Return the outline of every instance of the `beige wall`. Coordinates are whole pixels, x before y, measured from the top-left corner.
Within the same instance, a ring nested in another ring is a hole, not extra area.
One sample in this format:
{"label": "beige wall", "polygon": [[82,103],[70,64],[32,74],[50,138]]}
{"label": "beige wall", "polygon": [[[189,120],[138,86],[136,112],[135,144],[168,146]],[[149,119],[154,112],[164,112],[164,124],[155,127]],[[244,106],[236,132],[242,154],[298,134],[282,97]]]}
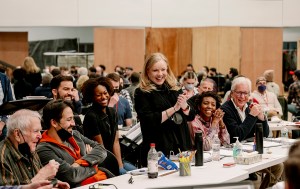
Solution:
{"label": "beige wall", "polygon": [[156,52],[161,52],[168,58],[170,66],[175,76],[180,75],[186,68],[187,64],[192,63],[192,28],[146,28],[146,55]]}
{"label": "beige wall", "polygon": [[255,81],[257,77],[262,75],[265,70],[270,69],[275,70],[274,81],[281,86],[281,93],[283,92],[282,79],[282,47],[283,43],[282,38],[283,34],[282,33],[282,29],[278,28],[241,28],[242,35],[241,46],[242,47],[241,56],[242,57],[241,62],[241,74],[242,74],[250,78],[252,82],[252,87],[256,86],[255,85]]}
{"label": "beige wall", "polygon": [[26,32],[0,32],[0,60],[15,66],[18,66],[22,65],[25,57],[28,56],[29,45],[28,44],[28,33]]}
{"label": "beige wall", "polygon": [[107,72],[112,72],[116,65],[124,66],[132,66],[134,69],[134,71],[141,71],[144,62],[145,46],[145,38],[144,29],[120,29],[98,28],[94,28],[94,57],[95,65],[105,64]]}
{"label": "beige wall", "polygon": [[236,67],[239,71],[240,65],[240,59],[241,55],[240,48],[241,33],[239,27],[205,27],[203,28],[197,28],[193,29],[193,36],[192,61],[196,71],[198,72],[203,66],[213,67],[217,68],[217,71],[227,75],[230,67]]}

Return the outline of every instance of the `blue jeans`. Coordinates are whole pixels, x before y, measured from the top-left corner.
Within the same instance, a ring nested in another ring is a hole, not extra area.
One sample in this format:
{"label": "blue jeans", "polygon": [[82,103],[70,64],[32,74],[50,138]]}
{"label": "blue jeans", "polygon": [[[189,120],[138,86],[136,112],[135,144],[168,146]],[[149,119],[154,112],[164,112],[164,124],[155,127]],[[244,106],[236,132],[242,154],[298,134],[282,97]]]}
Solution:
{"label": "blue jeans", "polygon": [[123,161],[123,168],[120,168],[119,172],[120,170],[120,175],[125,174],[127,173],[125,172],[131,171],[137,169],[135,166],[130,163],[126,161]]}
{"label": "blue jeans", "polygon": [[137,169],[137,167],[136,167],[127,161],[123,161],[123,166],[126,171],[131,171]]}

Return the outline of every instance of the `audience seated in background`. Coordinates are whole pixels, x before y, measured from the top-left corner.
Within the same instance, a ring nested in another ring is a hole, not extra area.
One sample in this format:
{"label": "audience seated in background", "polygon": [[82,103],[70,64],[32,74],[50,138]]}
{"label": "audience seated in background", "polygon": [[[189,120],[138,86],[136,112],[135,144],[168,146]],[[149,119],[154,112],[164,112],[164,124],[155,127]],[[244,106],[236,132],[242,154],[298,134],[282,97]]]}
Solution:
{"label": "audience seated in background", "polygon": [[238,70],[235,68],[231,67],[229,70],[228,77],[225,82],[224,91],[225,95],[226,93],[226,92],[231,90],[231,85],[232,81],[235,77],[236,76],[238,75]]}
{"label": "audience seated in background", "polygon": [[[9,117],[7,121],[7,126],[8,132],[7,136],[0,144],[1,155],[0,158],[0,165],[1,169],[0,174],[0,185],[20,185],[34,183],[51,179],[55,177],[59,166],[59,163],[51,159],[46,163],[44,167],[41,166],[41,162],[36,152],[36,146],[38,142],[41,137],[41,120],[39,113],[34,111],[28,110],[19,110]],[[70,188],[69,184],[64,182],[58,181],[58,188],[62,188],[65,189]]]}
{"label": "audience seated in background", "polygon": [[255,98],[261,106],[264,112],[267,116],[269,118],[273,117],[274,116],[278,116],[279,118],[283,115],[282,108],[279,102],[275,93],[267,91],[266,89],[266,85],[267,83],[265,78],[263,77],[258,77],[256,81],[256,85],[257,89],[253,91],[252,95],[251,93],[252,98]]}
{"label": "audience seated in background", "polygon": [[216,68],[212,67],[209,69],[208,76],[209,77],[214,77],[220,74],[217,73],[217,72]]}
{"label": "audience seated in background", "polygon": [[[127,90],[123,90],[131,85],[130,84],[130,83],[128,79],[124,78],[124,76],[120,75],[119,74],[120,80],[119,79],[120,83],[119,88],[120,93],[119,91],[119,96],[120,96],[126,99],[129,103],[131,111],[133,111],[133,106],[132,97],[131,99],[129,92]],[[110,76],[111,78],[111,75]]]}
{"label": "audience seated in background", "polygon": [[206,71],[200,70],[197,75],[198,83],[198,84],[203,80],[207,78],[207,73],[205,72]]}
{"label": "audience seated in background", "polygon": [[288,95],[288,111],[292,113],[294,115],[298,115],[300,111],[300,70],[295,70],[293,76],[292,75],[294,82],[289,86]]}
{"label": "audience seated in background", "polygon": [[201,71],[205,71],[207,76],[209,76],[208,73],[209,73],[209,69],[208,66],[204,66],[199,70]]}
{"label": "audience seated in background", "polygon": [[51,72],[50,72],[53,77],[57,77],[56,76],[61,74],[61,73],[60,69],[55,67],[55,68],[52,69]]}
{"label": "audience seated in background", "polygon": [[277,98],[280,94],[280,88],[278,84],[273,81],[274,75],[274,70],[266,70],[263,74],[263,75],[266,79],[267,83],[266,87],[267,85],[267,91],[275,93],[277,96]]}
{"label": "audience seated in background", "polygon": [[75,125],[73,112],[71,103],[69,101],[53,100],[46,105],[43,110],[43,120],[47,130],[42,135],[42,137],[37,147],[37,152],[43,165],[45,165],[52,159],[58,162],[59,166],[57,174],[57,178],[69,183],[73,187],[89,184],[98,181],[107,179],[107,175],[98,168],[98,165],[104,161],[107,156],[107,150],[99,144],[85,137],[77,131],[72,129]]}
{"label": "audience seated in background", "polygon": [[80,94],[81,92],[81,90],[84,83],[86,81],[89,79],[89,76],[85,75],[83,75],[79,77],[76,83],[76,87],[79,92]]}
{"label": "audience seated in background", "polygon": [[[64,76],[69,76],[70,75],[69,70],[68,68],[64,66],[60,66],[59,68],[61,72],[60,74]],[[71,76],[72,76],[72,75],[71,74]]]}
{"label": "audience seated in background", "polygon": [[40,69],[36,64],[33,58],[31,57],[26,57],[24,60],[22,67],[26,72],[25,79],[26,81],[32,85],[32,90],[31,94],[34,94],[35,88],[39,86],[40,86],[42,80],[42,76],[40,70]]}
{"label": "audience seated in background", "polygon": [[101,64],[102,65],[96,66],[96,74],[97,74],[104,77],[108,74],[105,72],[106,68],[105,66]]}
{"label": "audience seated in background", "polygon": [[[221,108],[225,113],[223,120],[225,124],[230,135],[230,143],[234,143],[235,141],[234,137],[239,137],[239,141],[245,140],[249,138],[254,137],[256,123],[262,123],[263,127],[263,131],[264,137],[268,137],[269,133],[269,128],[267,120],[265,116],[261,105],[256,103],[248,104],[249,99],[251,90],[251,82],[248,78],[244,77],[237,77],[232,81],[231,94],[231,100],[226,101],[221,107]],[[279,179],[283,171],[283,164],[278,164],[267,169],[269,171],[261,170],[267,173],[262,182],[259,189],[267,188],[275,184]]]}
{"label": "audience seated in background", "polygon": [[226,126],[223,121],[224,112],[219,108],[221,100],[219,96],[216,93],[209,91],[203,93],[197,96],[196,101],[196,106],[199,113],[196,115],[194,120],[190,123],[191,127],[190,132],[191,130],[191,136],[194,142],[195,133],[201,131],[203,136],[203,148],[208,151],[211,150],[212,144],[216,135],[220,139],[221,145],[226,145],[230,144],[230,137],[228,132]]}
{"label": "audience seated in background", "polygon": [[130,77],[133,72],[133,68],[128,66],[126,67],[125,68],[124,76],[128,81]]}
{"label": "audience seated in background", "polygon": [[88,76],[91,74],[96,74],[97,71],[95,67],[94,66],[90,66],[92,67],[89,67],[88,72]]}
{"label": "audience seated in background", "polygon": [[[111,107],[115,108],[116,111],[118,116],[118,125],[127,126],[131,126],[132,124],[132,111],[129,104],[128,100],[120,96],[120,77],[118,74],[114,73],[111,73],[106,76],[106,77],[110,79],[110,81],[114,88],[114,93],[111,97],[109,102],[108,107]],[[130,98],[129,94],[128,95]]]}
{"label": "audience seated in background", "polygon": [[32,93],[33,89],[32,85],[28,82],[25,79],[26,72],[25,70],[21,68],[18,68],[13,71],[13,75],[14,85],[13,85],[15,97],[17,101],[24,98],[22,97],[31,96],[35,93]]}
{"label": "audience seated in background", "polygon": [[53,97],[51,89],[50,83],[53,77],[50,73],[46,73],[42,74],[42,86],[37,87],[35,90],[35,96],[46,96],[47,98],[51,98]]}
{"label": "audience seated in background", "polygon": [[85,67],[81,67],[77,69],[78,77],[80,77],[82,75],[88,75],[88,69]]}
{"label": "audience seated in background", "polygon": [[133,106],[134,108],[134,92],[137,87],[138,87],[140,80],[140,74],[136,72],[133,72],[129,78],[129,80],[131,83],[131,85],[129,87],[125,88],[126,92],[127,90],[129,94],[131,99],[132,99]]}
{"label": "audience seated in background", "polygon": [[196,73],[196,70],[195,72],[194,68],[192,64],[188,64],[186,67],[186,69],[179,75],[181,76],[178,76],[179,81],[183,76],[183,74],[184,76],[186,72],[192,72]]}

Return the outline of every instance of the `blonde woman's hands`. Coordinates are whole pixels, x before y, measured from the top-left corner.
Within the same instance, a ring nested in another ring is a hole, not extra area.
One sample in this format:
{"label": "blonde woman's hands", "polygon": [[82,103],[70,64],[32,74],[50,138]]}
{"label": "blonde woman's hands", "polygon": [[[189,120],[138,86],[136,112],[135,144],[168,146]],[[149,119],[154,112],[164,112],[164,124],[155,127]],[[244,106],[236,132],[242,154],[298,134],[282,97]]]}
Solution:
{"label": "blonde woman's hands", "polygon": [[176,109],[177,112],[180,108],[184,110],[188,107],[187,100],[188,100],[188,96],[184,93],[182,94],[180,94],[177,99],[177,104],[179,104],[179,106],[180,106],[178,110]]}

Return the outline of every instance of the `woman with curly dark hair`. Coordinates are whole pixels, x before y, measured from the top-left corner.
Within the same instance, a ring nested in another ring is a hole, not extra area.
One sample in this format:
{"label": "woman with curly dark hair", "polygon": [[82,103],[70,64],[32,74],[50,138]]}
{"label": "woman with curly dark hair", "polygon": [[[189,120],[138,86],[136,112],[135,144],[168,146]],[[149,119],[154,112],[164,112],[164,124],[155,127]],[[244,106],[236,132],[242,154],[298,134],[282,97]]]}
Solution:
{"label": "woman with curly dark hair", "polygon": [[221,100],[219,96],[215,92],[207,91],[209,92],[204,92],[196,98],[196,105],[200,113],[196,115],[195,118],[191,123],[191,134],[193,139],[195,133],[201,131],[203,135],[204,150],[210,150],[212,146],[212,142],[216,134],[220,140],[222,145],[230,144],[230,139],[229,134],[223,121],[224,112],[219,108]]}
{"label": "woman with curly dark hair", "polygon": [[83,84],[82,88],[83,100],[88,103],[92,103],[91,108],[87,112],[84,119],[83,124],[84,134],[89,138],[103,145],[106,149],[110,151],[115,155],[118,162],[120,175],[129,171],[136,168],[128,163],[122,163],[120,146],[119,141],[119,134],[117,121],[117,117],[115,109],[108,107],[108,105],[110,98],[114,93],[114,89],[109,79],[105,77],[101,77],[99,78],[93,78],[88,80]]}

